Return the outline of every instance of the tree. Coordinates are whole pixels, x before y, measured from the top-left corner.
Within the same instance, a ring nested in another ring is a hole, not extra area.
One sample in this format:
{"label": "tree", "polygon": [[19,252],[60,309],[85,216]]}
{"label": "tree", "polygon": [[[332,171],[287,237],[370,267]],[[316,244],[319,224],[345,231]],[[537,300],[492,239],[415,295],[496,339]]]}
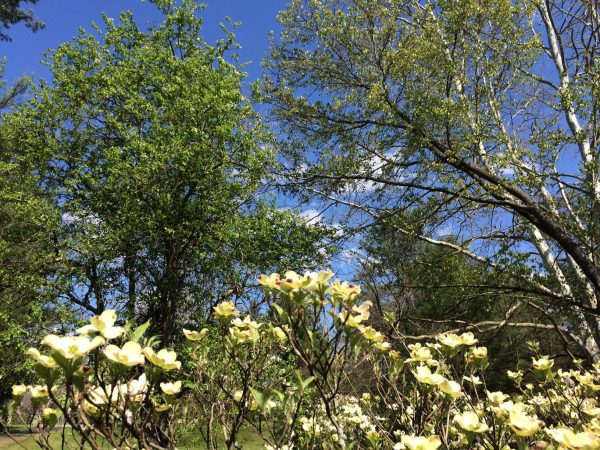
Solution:
{"label": "tree", "polygon": [[[197,17],[200,8],[195,1],[185,0],[178,6],[173,2],[158,2],[165,19],[145,32],[138,28],[131,13],[122,13],[119,25],[112,19],[104,17],[105,32],[95,26],[96,35],[81,31],[79,36],[49,54],[54,78],[52,84],[41,83],[27,104],[5,117],[8,142],[22,151],[21,163],[39,176],[41,188],[59,210],[63,221],[56,231],[62,258],[53,276],[60,290],[58,301],[80,309],[85,314],[97,314],[109,307],[124,308],[129,318],[151,320],[154,332],[161,334],[164,343],[171,342],[181,324],[207,314],[218,291],[236,299],[243,297],[259,265],[263,271],[270,267],[311,264],[311,255],[322,231],[275,209],[268,201],[257,201],[264,181],[263,168],[273,158],[257,115],[242,93],[244,73],[225,59],[235,42],[231,33],[211,47],[200,36],[202,20]],[[287,240],[295,226],[305,238],[295,245]]]}
{"label": "tree", "polygon": [[[19,152],[2,144],[0,150],[0,351],[4,357],[0,369],[0,406],[10,395],[10,387],[13,383],[26,381],[33,374],[23,355],[27,342],[24,337],[35,335],[49,313],[42,308],[44,295],[41,287],[55,255],[50,231],[56,218],[50,205],[38,189],[36,179],[31,173],[20,170],[14,159]],[[36,3],[38,0],[7,0],[0,2],[0,41],[11,41],[6,32],[8,28],[22,21],[35,32],[45,25],[33,16],[31,12],[20,8],[21,3]],[[29,80],[22,76],[10,87],[3,78],[6,60],[0,62],[0,110],[4,110],[15,103],[29,86]],[[0,124],[0,141],[4,135]]]}
{"label": "tree", "polygon": [[[283,165],[292,186],[321,196],[326,202],[344,206],[368,222],[416,210],[412,218],[419,226],[397,220],[396,231],[458,252],[488,267],[508,273],[509,289],[536,293],[542,301],[525,300],[519,307],[543,311],[549,324],[557,322],[575,336],[581,351],[592,359],[599,359],[600,327],[599,319],[600,273],[597,263],[599,179],[598,150],[599,132],[598,97],[600,90],[598,49],[600,44],[598,3],[586,1],[460,1],[330,0],[305,2],[296,0],[279,16],[283,30],[266,63],[269,75],[264,83],[278,128],[286,139],[288,158]],[[458,242],[444,238],[444,229],[451,229]]]}
{"label": "tree", "polygon": [[[450,248],[432,244],[398,232],[394,222],[400,216],[395,216],[392,220],[377,223],[366,232],[361,246],[364,253],[356,279],[364,290],[364,298],[372,301],[375,306],[371,318],[373,325],[398,341],[407,342],[422,342],[440,333],[455,333],[461,330],[482,333],[477,337],[495,356],[490,361],[490,370],[496,374],[492,381],[496,387],[506,387],[506,370],[512,368],[517,360],[528,363],[531,352],[528,342],[540,342],[540,353],[571,356],[579,350],[567,336],[569,331],[559,326],[560,335],[556,333],[553,325],[548,325],[543,313],[538,310],[518,308],[520,304],[527,301],[540,302],[539,295],[522,289],[514,290],[509,287],[516,284],[512,274],[496,270]],[[452,236],[445,236],[446,241],[458,243]],[[369,385],[368,373],[364,381]]]}
{"label": "tree", "polygon": [[10,27],[21,22],[24,22],[25,26],[35,32],[44,27],[44,23],[34,16],[32,11],[23,9],[20,5],[26,3],[35,4],[39,0],[2,0],[0,3],[0,41],[11,41],[10,37],[6,32]]}

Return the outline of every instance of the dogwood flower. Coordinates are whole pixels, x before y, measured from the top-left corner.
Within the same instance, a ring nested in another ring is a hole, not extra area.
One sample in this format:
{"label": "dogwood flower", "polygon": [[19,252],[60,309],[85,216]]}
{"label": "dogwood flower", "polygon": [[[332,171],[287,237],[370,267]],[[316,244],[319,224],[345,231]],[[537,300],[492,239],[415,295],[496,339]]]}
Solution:
{"label": "dogwood flower", "polygon": [[284,331],[281,327],[273,327],[272,331],[271,329],[273,335],[276,339],[280,341],[283,341],[288,338],[287,337],[286,333]]}
{"label": "dogwood flower", "polygon": [[385,336],[370,326],[366,327],[360,327],[359,330],[360,330],[363,337],[370,341],[375,342],[383,342],[385,338]]}
{"label": "dogwood flower", "polygon": [[310,292],[317,292],[321,291],[328,286],[328,280],[333,277],[334,273],[330,270],[320,271],[318,273],[312,272],[306,272],[303,278],[302,288]]}
{"label": "dogwood flower", "polygon": [[406,360],[409,362],[413,361],[420,362],[426,362],[432,358],[432,354],[430,348],[424,347],[419,343],[414,344],[409,344],[408,347],[410,351],[410,358]]}
{"label": "dogwood flower", "polygon": [[461,338],[457,334],[449,333],[450,334],[445,334],[439,335],[436,337],[439,342],[444,346],[453,349],[462,345],[463,345],[463,342]]}
{"label": "dogwood flower", "polygon": [[105,348],[103,352],[108,359],[123,365],[131,367],[137,365],[143,365],[145,360],[140,344],[130,341],[125,343],[121,349],[115,345],[110,345]]}
{"label": "dogwood flower", "polygon": [[476,347],[472,348],[471,352],[474,358],[478,359],[482,359],[486,358],[488,354],[488,350],[487,347]]}
{"label": "dogwood flower", "polygon": [[181,362],[176,360],[177,357],[176,352],[167,350],[168,349],[162,349],[156,353],[154,351],[151,347],[146,347],[142,350],[147,359],[153,364],[157,366],[166,371],[172,370],[174,369],[179,370],[181,366]]}
{"label": "dogwood flower", "polygon": [[12,388],[12,395],[16,397],[18,397],[22,396],[26,393],[27,389],[27,386],[23,384],[19,384],[21,385],[13,385]]}
{"label": "dogwood flower", "polygon": [[533,369],[541,371],[544,371],[552,368],[554,364],[554,360],[551,359],[547,356],[543,356],[538,359],[532,358],[532,365]]}
{"label": "dogwood flower", "polygon": [[416,368],[416,370],[412,372],[418,382],[430,385],[438,385],[446,379],[440,374],[436,373],[432,373],[428,366],[421,365]]}
{"label": "dogwood flower", "polygon": [[179,381],[177,381],[173,383],[169,382],[170,383],[160,383],[161,390],[165,393],[165,394],[170,396],[175,395],[180,392],[182,384],[182,382],[178,380]]}
{"label": "dogwood flower", "polygon": [[46,386],[36,385],[30,386],[32,385],[26,387],[29,390],[31,397],[35,399],[40,398],[48,397],[50,395]]}
{"label": "dogwood flower", "polygon": [[404,446],[410,450],[435,450],[441,446],[441,440],[437,435],[433,435],[428,437],[420,436],[413,436],[405,435],[401,437],[401,442]]}
{"label": "dogwood flower", "polygon": [[186,338],[187,339],[191,341],[199,341],[203,339],[208,333],[209,329],[205,328],[199,331],[191,331],[183,328],[183,332]]}
{"label": "dogwood flower", "polygon": [[463,345],[470,346],[472,346],[479,342],[478,339],[475,338],[473,333],[471,332],[467,332],[460,335],[460,339],[461,339]]}
{"label": "dogwood flower", "polygon": [[359,328],[360,324],[364,321],[368,320],[370,316],[369,308],[372,306],[372,302],[368,301],[363,303],[359,306],[353,306],[352,311],[354,315],[349,314],[348,311],[344,311],[340,312],[338,316],[341,322],[350,327]]}
{"label": "dogwood flower", "polygon": [[134,379],[125,384],[120,384],[119,389],[120,393],[130,398],[134,401],[142,401],[144,398],[149,386],[145,373],[142,373],[138,379]]}
{"label": "dogwood flower", "polygon": [[354,301],[359,297],[361,290],[360,286],[351,284],[345,281],[341,283],[339,280],[335,280],[331,285],[330,289],[334,298],[335,299],[339,299],[343,301]]}
{"label": "dogwood flower", "polygon": [[461,414],[455,415],[453,419],[456,424],[466,431],[474,433],[482,433],[488,431],[489,428],[488,425],[483,422],[481,422],[479,417],[476,412],[470,411],[466,411]]}
{"label": "dogwood flower", "polygon": [[531,436],[539,431],[541,423],[538,419],[525,413],[523,403],[516,403],[509,412],[509,425],[514,432],[520,436],[526,437]]}
{"label": "dogwood flower", "polygon": [[462,396],[462,389],[459,383],[452,380],[445,379],[437,386],[441,391],[453,398],[457,398]]}
{"label": "dogwood flower", "polygon": [[576,433],[567,428],[561,427],[559,428],[545,430],[548,435],[554,440],[568,449],[573,450],[596,450],[600,449],[600,435],[589,432],[584,432]]}
{"label": "dogwood flower", "polygon": [[89,336],[99,332],[105,339],[113,339],[123,334],[124,330],[121,326],[114,327],[117,317],[115,310],[105,310],[99,315],[94,316],[90,320],[91,324],[87,325],[76,330],[78,334]]}
{"label": "dogwood flower", "polygon": [[241,314],[236,308],[234,303],[230,301],[226,301],[219,304],[213,308],[215,317],[220,318],[228,318],[232,316],[237,316]]}
{"label": "dogwood flower", "polygon": [[280,275],[277,273],[273,273],[269,275],[267,275],[261,274],[257,279],[259,283],[271,289],[278,290],[280,289]]}
{"label": "dogwood flower", "polygon": [[47,335],[41,342],[41,343],[50,347],[54,351],[60,354],[64,358],[68,360],[81,357],[105,343],[104,338],[98,336],[90,340],[89,338],[82,336],[67,336]]}
{"label": "dogwood flower", "polygon": [[486,390],[486,394],[488,399],[492,404],[497,405],[498,405],[504,402],[508,397],[509,396],[499,391],[495,392],[491,392]]}
{"label": "dogwood flower", "polygon": [[53,369],[58,367],[57,362],[52,357],[41,354],[38,349],[32,347],[28,349],[26,353],[34,358],[40,364],[45,367]]}
{"label": "dogwood flower", "polygon": [[374,347],[381,351],[387,351],[391,348],[391,344],[388,342],[376,342],[374,345]]}

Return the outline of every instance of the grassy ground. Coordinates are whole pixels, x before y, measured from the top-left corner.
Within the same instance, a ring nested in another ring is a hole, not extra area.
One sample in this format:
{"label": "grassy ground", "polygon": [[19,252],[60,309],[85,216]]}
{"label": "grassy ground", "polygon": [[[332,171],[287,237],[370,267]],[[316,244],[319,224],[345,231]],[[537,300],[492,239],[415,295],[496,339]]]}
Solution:
{"label": "grassy ground", "polygon": [[[24,432],[20,429],[12,430],[11,432],[18,442],[15,442],[6,435],[0,434],[0,450],[13,450],[26,449],[31,450],[39,448],[36,443],[33,437]],[[249,432],[242,432],[240,436],[239,441],[244,449],[249,450],[258,450],[264,448],[261,440],[255,435]],[[197,443],[193,444],[194,437],[190,435],[177,447],[182,450],[203,450],[207,446]],[[65,449],[78,449],[82,448],[67,429],[65,444]],[[53,432],[50,437],[50,443],[53,449],[61,449],[62,439],[61,432]],[[112,448],[107,445],[106,449]]]}

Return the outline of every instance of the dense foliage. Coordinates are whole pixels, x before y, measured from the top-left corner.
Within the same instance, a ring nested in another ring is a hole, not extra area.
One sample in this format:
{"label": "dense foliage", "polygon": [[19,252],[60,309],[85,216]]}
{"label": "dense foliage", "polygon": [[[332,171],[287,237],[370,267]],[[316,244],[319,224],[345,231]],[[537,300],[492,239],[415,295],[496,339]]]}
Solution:
{"label": "dense foliage", "polygon": [[[58,436],[62,448],[175,449],[192,442],[205,448],[241,448],[243,436],[250,436],[270,450],[321,449],[427,450],[444,449],[539,449],[600,450],[600,270],[597,265],[600,188],[598,94],[600,90],[600,11],[595,1],[295,0],[280,14],[281,35],[273,40],[262,84],[247,84],[232,28],[222,26],[223,38],[211,44],[202,37],[202,7],[194,0],[150,0],[161,18],[143,30],[130,11],[101,22],[45,55],[53,78],[35,84],[24,78],[9,87],[0,79],[0,403],[4,407],[0,426],[25,425],[41,448],[52,449]],[[6,28],[21,21],[35,31],[42,25],[22,5],[36,0],[0,1],[0,40],[7,40]],[[333,264],[337,250],[355,260],[341,265],[359,284],[333,279],[333,271],[296,273]],[[321,211],[289,210],[288,193]],[[268,102],[271,122],[267,124],[253,102]]]}
{"label": "dense foliage", "polygon": [[[200,330],[184,330],[191,358],[187,365],[178,360],[175,351],[152,349],[156,341],[144,338],[145,325],[135,330],[114,326],[116,314],[109,310],[91,319],[91,323],[77,330],[79,336],[46,336],[41,343],[50,349],[47,356],[34,347],[27,352],[35,359],[43,385],[13,385],[16,406],[26,393],[31,400],[30,422],[37,425],[39,446],[47,449],[47,431],[57,424],[61,415],[81,441],[99,449],[106,440],[116,448],[174,448],[174,425],[181,422],[179,410],[195,398],[203,412],[200,427],[210,448],[217,448],[217,434],[222,432],[227,448],[238,448],[236,437],[243,425],[252,427],[270,449],[352,448],[430,450],[441,448],[527,449],[532,448],[600,449],[600,406],[596,395],[600,387],[600,365],[585,370],[577,360],[570,369],[556,368],[551,357],[537,354],[536,344],[531,343],[532,361],[507,373],[514,385],[506,392],[489,390],[485,375],[491,357],[472,332],[439,334],[434,341],[407,345],[400,341],[393,343],[368,324],[372,303],[360,301],[360,287],[336,280],[331,283],[332,272],[260,276],[259,280],[271,297],[270,310],[261,318],[241,315],[232,302],[222,302],[212,309],[218,325]],[[352,381],[355,371],[362,367],[371,372],[372,383],[368,390],[359,390]],[[166,381],[171,371],[180,371],[190,382]],[[294,360],[282,365],[280,355],[292,353]]]}
{"label": "dense foliage", "polygon": [[285,159],[280,170],[291,190],[319,197],[331,209],[350,212],[360,229],[384,221],[394,225],[397,233],[457,252],[491,269],[505,273],[504,282],[495,289],[499,295],[508,290],[524,294],[517,308],[527,314],[544,315],[541,328],[565,321],[570,324],[565,335],[585,358],[599,358],[600,324],[597,318],[600,281],[597,259],[599,179],[598,146],[600,140],[598,115],[600,20],[597,1],[493,1],[295,0],[278,16],[283,29],[266,62],[269,73],[263,86],[271,104],[274,128],[280,133]]}

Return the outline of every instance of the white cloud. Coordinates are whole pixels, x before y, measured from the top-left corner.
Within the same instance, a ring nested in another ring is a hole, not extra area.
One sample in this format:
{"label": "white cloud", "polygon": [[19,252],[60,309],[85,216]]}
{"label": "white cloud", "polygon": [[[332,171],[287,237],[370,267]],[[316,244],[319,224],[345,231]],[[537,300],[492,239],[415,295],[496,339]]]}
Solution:
{"label": "white cloud", "polygon": [[311,223],[316,224],[322,222],[322,217],[321,212],[315,209],[309,209],[301,212],[300,215],[303,218],[308,222],[306,223]]}

